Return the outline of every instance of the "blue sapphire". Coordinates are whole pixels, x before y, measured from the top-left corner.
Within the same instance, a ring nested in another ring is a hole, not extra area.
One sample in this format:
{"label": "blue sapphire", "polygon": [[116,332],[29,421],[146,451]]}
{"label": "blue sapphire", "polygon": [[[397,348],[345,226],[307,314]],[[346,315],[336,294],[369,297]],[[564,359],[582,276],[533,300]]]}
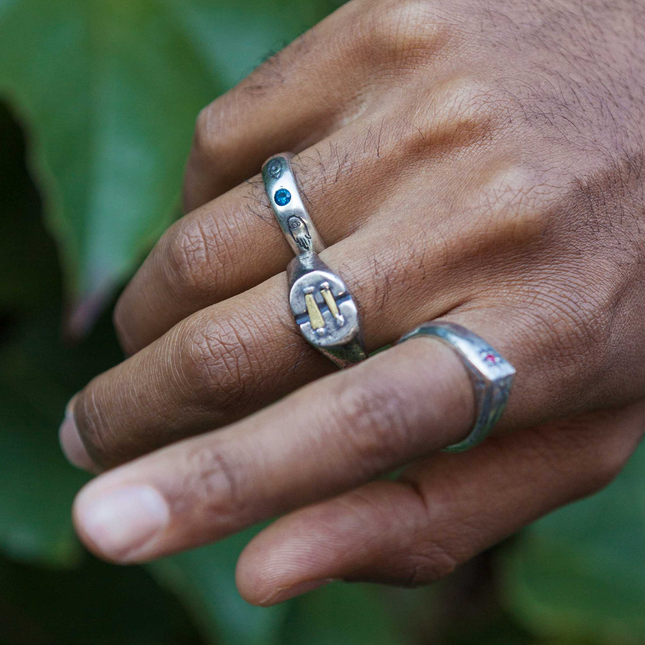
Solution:
{"label": "blue sapphire", "polygon": [[276,203],[280,206],[284,206],[288,204],[291,200],[291,194],[288,190],[284,189],[279,189],[275,194],[274,198]]}

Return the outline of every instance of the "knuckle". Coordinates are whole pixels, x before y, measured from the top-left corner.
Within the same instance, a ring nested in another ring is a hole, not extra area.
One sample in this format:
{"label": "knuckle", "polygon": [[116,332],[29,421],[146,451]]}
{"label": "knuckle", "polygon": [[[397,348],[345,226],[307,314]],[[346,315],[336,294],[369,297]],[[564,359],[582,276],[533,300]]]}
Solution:
{"label": "knuckle", "polygon": [[571,499],[576,499],[598,492],[607,486],[619,475],[636,448],[641,434],[626,433],[621,412],[606,411],[563,420],[555,424],[527,432],[526,437],[532,437],[530,454],[533,461],[544,464],[554,473],[557,478],[569,481]]}
{"label": "knuckle", "polygon": [[[478,260],[482,257],[497,258],[500,263],[511,261],[515,267],[521,262],[532,259],[534,255],[546,248],[545,240],[553,241],[548,251],[565,251],[569,236],[563,236],[559,226],[560,214],[561,185],[552,176],[553,172],[537,161],[521,161],[495,156],[487,156],[487,178],[479,190],[465,198],[461,205],[470,215],[457,224],[453,216],[442,220],[440,230],[445,230],[451,254],[460,262],[467,258],[472,261]],[[456,225],[459,235],[454,234]]]}
{"label": "knuckle", "polygon": [[454,573],[459,563],[445,548],[434,542],[425,545],[422,549],[407,554],[403,571],[402,586],[406,588],[414,588],[432,583]]}
{"label": "knuckle", "polygon": [[131,356],[140,348],[140,343],[133,333],[133,328],[131,316],[132,310],[130,304],[126,301],[122,295],[119,299],[115,307],[112,318],[114,327],[119,343],[126,355]]}
{"label": "knuckle", "polygon": [[223,412],[237,405],[243,395],[248,396],[258,368],[258,362],[253,359],[251,352],[254,340],[251,330],[239,318],[218,323],[209,319],[206,323],[193,326],[178,345],[179,357],[181,371],[200,401],[205,401],[209,408],[216,408]]}
{"label": "knuckle", "polygon": [[496,87],[484,81],[466,75],[451,78],[437,93],[435,101],[430,106],[432,120],[436,123],[435,127],[441,130],[451,128],[456,135],[462,132],[479,132],[483,130],[488,131],[483,126],[490,125],[492,121],[501,119],[505,106],[505,102]]}
{"label": "knuckle", "polygon": [[96,390],[96,384],[90,383],[78,396],[74,408],[74,419],[79,433],[90,457],[95,464],[102,467],[109,467],[124,460],[121,451],[121,443],[118,436],[118,426],[106,418],[99,394]]}
{"label": "knuckle", "polygon": [[535,163],[498,163],[498,167],[477,197],[473,209],[479,215],[478,220],[481,225],[483,219],[489,227],[489,237],[498,248],[500,244],[524,247],[543,238],[553,224],[557,213],[557,201],[559,197],[559,189],[547,172]]}
{"label": "knuckle", "polygon": [[[604,313],[594,302],[594,296],[588,296],[581,291],[577,293],[567,288],[547,288],[551,285],[544,285],[533,293],[526,322],[527,334],[535,335],[532,346],[538,361],[546,363],[542,368],[545,379],[551,381],[553,390],[566,406],[577,400],[582,411],[599,385],[599,377],[605,368],[609,347],[606,341],[608,330],[603,328],[606,321]],[[576,396],[584,392],[584,397]],[[535,338],[539,338],[537,346]]]}
{"label": "knuckle", "polygon": [[437,83],[430,101],[424,94],[411,101],[405,128],[399,135],[399,144],[406,155],[435,157],[455,150],[476,146],[480,147],[492,141],[511,119],[508,115],[508,103],[495,86],[465,73],[458,73],[446,80]]}
{"label": "knuckle", "polygon": [[626,436],[622,428],[612,429],[607,432],[603,432],[599,439],[588,444],[587,451],[589,463],[588,471],[590,480],[589,484],[590,492],[596,492],[606,487],[620,474],[632,455],[638,444],[637,438]]}
{"label": "knuckle", "polygon": [[605,446],[593,455],[592,463],[593,465],[589,475],[591,480],[589,483],[591,492],[596,492],[601,490],[610,484],[622,471],[632,453],[631,446],[629,451],[625,450],[625,444],[613,446]]}
{"label": "knuckle", "polygon": [[249,502],[249,496],[243,492],[248,489],[246,472],[226,441],[216,441],[211,444],[201,445],[187,452],[183,458],[182,470],[184,474],[181,491],[191,505],[197,505],[204,509],[208,517],[215,518],[218,526],[226,527],[227,520],[233,521],[244,515]]}
{"label": "knuckle", "polygon": [[213,163],[221,163],[226,158],[227,150],[229,146],[227,133],[231,130],[226,127],[229,111],[230,95],[226,95],[205,107],[200,111],[196,120],[193,142],[193,150],[198,159]]}
{"label": "knuckle", "polygon": [[590,285],[581,285],[578,281],[568,279],[566,284],[549,292],[543,290],[539,297],[539,306],[544,308],[550,320],[545,331],[555,359],[555,363],[561,367],[560,375],[568,385],[569,392],[577,390],[586,392],[587,401],[603,393],[606,388],[604,383],[607,370],[607,365],[611,365],[611,339],[614,329],[612,318],[613,307],[610,303],[615,299],[615,293],[603,293],[604,289],[600,284]]}
{"label": "knuckle", "polygon": [[450,25],[443,20],[437,20],[437,16],[430,10],[429,3],[420,0],[403,3],[381,2],[371,11],[364,13],[364,17],[358,25],[373,62],[382,67],[401,69],[408,67],[416,68],[435,56],[437,51],[446,43],[452,33]]}
{"label": "knuckle", "polygon": [[195,300],[202,300],[204,295],[211,296],[215,285],[220,289],[225,289],[231,273],[224,270],[224,266],[234,266],[227,251],[230,247],[231,236],[223,227],[218,225],[218,218],[214,215],[208,218],[192,217],[180,222],[164,240],[162,253],[165,258],[165,277],[172,291],[181,295],[182,299]]}
{"label": "knuckle", "polygon": [[373,379],[340,391],[338,395],[338,404],[330,411],[332,435],[342,442],[341,449],[350,450],[353,456],[358,456],[359,462],[368,474],[379,472],[392,463],[393,455],[410,455],[415,438],[416,423],[414,411],[415,407],[408,394],[397,384],[385,382],[381,379]]}
{"label": "knuckle", "polygon": [[[397,482],[378,480],[365,487],[356,489],[329,502],[333,510],[335,505],[348,524],[362,526],[367,520],[371,525],[380,527],[379,534],[386,535],[397,534],[401,539],[375,545],[374,556],[358,567],[353,573],[352,579],[376,581],[408,587],[415,587],[435,581],[452,573],[464,556],[468,558],[472,550],[464,549],[464,541],[474,542],[470,528],[460,524],[456,531],[453,525],[447,526],[441,522],[440,516],[435,517],[434,530],[431,537],[428,531],[428,502],[417,484],[400,478]],[[401,496],[400,486],[406,486],[405,495]]]}

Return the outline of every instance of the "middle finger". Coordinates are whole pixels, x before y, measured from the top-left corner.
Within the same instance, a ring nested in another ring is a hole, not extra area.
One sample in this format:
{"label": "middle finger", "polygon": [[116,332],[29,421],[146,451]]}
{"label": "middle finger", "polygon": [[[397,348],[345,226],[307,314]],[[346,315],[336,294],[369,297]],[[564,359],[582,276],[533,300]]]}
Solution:
{"label": "middle finger", "polygon": [[[249,289],[282,271],[292,255],[276,222],[264,189],[262,178],[257,176],[184,217],[166,232],[124,292],[116,308],[115,321],[124,347],[130,354],[140,350],[190,314]],[[295,158],[293,164],[303,199],[315,218],[315,223],[326,243],[331,245],[354,232],[372,210],[378,191],[367,194],[360,187],[366,183],[360,179],[374,172],[371,151],[358,145],[362,127],[346,128]]]}

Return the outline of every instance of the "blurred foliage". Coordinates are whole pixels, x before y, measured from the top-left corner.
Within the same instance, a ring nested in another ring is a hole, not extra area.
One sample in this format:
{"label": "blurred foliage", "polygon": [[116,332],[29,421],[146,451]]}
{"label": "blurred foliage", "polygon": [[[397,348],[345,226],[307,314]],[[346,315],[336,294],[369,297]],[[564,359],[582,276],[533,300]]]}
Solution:
{"label": "blurred foliage", "polygon": [[43,194],[48,225],[58,243],[68,289],[85,315],[74,323],[83,332],[93,314],[119,282],[130,273],[145,250],[175,215],[183,168],[198,110],[248,72],[262,54],[294,38],[304,28],[318,21],[338,4],[330,0],[113,0],[0,0],[0,88],[13,108],[28,124],[31,141],[30,162]]}
{"label": "blurred foliage", "polygon": [[[58,448],[57,429],[67,400],[95,374],[122,360],[108,314],[111,298],[176,211],[183,167],[197,111],[253,68],[265,53],[282,45],[335,7],[331,0],[0,0],[0,94],[6,106],[0,112],[0,645],[186,645],[216,643],[231,645],[531,645],[626,645],[645,643],[645,451],[641,450],[618,480],[603,493],[554,513],[431,589],[404,591],[338,583],[266,611],[244,604],[234,588],[235,559],[257,528],[216,544],[142,567],[121,568],[100,563],[81,548],[73,533],[70,517],[72,498],[87,477],[67,465]],[[70,344],[60,327],[71,308],[80,313],[80,329],[91,331],[82,343]]]}
{"label": "blurred foliage", "polygon": [[531,630],[546,637],[586,638],[590,642],[612,645],[645,643],[645,449],[643,445],[613,484],[593,497],[551,514],[527,529],[515,547],[504,555],[505,595],[508,604]]}

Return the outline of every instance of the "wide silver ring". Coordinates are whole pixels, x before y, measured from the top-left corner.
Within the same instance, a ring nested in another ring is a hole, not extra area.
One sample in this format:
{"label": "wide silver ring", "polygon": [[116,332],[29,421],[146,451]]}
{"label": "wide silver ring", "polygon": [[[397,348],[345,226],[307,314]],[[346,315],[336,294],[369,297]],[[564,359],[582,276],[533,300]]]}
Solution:
{"label": "wide silver ring", "polygon": [[469,373],[474,389],[476,408],[476,417],[474,425],[470,433],[463,441],[445,448],[445,452],[462,452],[471,448],[482,442],[490,433],[500,418],[507,404],[516,371],[512,365],[497,352],[494,348],[481,338],[460,325],[441,321],[435,321],[420,326],[400,339],[399,343],[418,337],[429,337],[434,338],[446,344],[456,351]]}
{"label": "wide silver ring", "polygon": [[367,358],[361,329],[359,312],[356,303],[343,279],[329,268],[318,255],[325,245],[306,209],[298,188],[291,164],[292,153],[283,153],[272,157],[263,165],[262,172],[266,192],[279,225],[296,256],[286,268],[289,285],[289,303],[297,325],[306,340],[339,367],[346,368]]}

